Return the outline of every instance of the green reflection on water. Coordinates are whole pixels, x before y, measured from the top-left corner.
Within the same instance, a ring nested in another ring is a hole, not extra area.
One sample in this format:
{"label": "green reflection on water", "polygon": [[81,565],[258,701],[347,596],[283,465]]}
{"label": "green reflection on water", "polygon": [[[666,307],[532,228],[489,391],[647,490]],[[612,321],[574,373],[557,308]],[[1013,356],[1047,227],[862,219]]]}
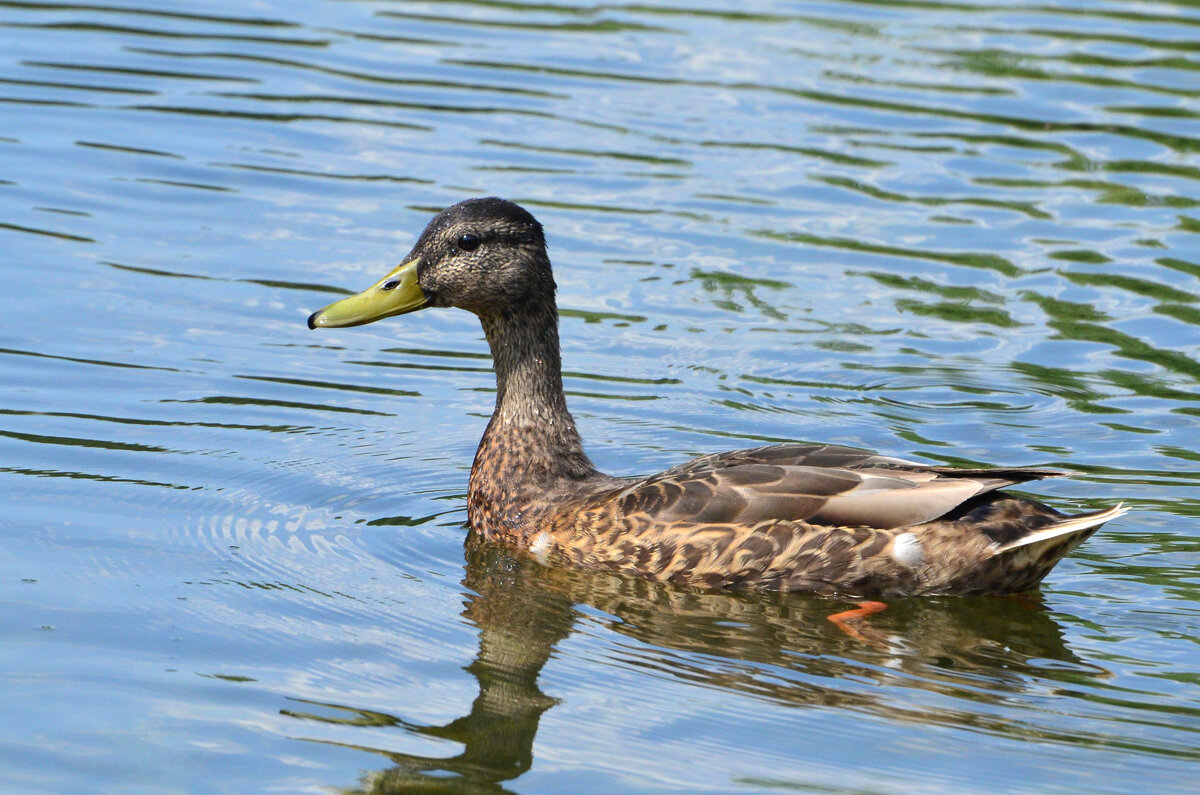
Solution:
{"label": "green reflection on water", "polygon": [[[372,728],[452,741],[458,752],[441,757],[401,753],[367,745],[352,746],[387,759],[387,767],[367,775],[355,792],[494,791],[531,769],[542,718],[560,702],[541,690],[541,670],[580,623],[595,624],[645,646],[614,651],[658,676],[809,710],[852,710],[907,724],[969,727],[974,732],[1015,741],[1072,745],[1086,741],[1157,756],[1198,760],[1200,751],[1090,729],[1056,730],[1003,718],[989,708],[997,698],[1011,701],[1034,697],[1029,684],[1074,691],[1093,704],[1136,706],[1130,691],[1107,684],[1113,674],[1074,655],[1057,620],[1035,599],[897,600],[855,639],[825,620],[837,603],[802,596],[711,594],[602,573],[549,569],[471,537],[466,544],[466,619],[478,629],[478,648],[467,670],[479,690],[467,713],[444,724],[425,724],[363,706],[297,699],[280,713],[298,722],[295,731],[313,742],[331,742],[305,730],[305,724]],[[1200,717],[1198,708],[1160,706],[1162,715]],[[889,646],[902,632],[906,651],[898,658]],[[663,706],[648,692],[638,699],[647,710]],[[1152,710],[1139,720],[1153,722]]]}

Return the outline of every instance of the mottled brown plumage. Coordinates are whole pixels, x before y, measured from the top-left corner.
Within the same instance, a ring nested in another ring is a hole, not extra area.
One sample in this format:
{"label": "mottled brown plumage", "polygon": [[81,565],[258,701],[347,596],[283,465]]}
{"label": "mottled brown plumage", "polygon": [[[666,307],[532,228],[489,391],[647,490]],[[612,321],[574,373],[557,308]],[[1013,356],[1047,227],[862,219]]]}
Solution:
{"label": "mottled brown plumage", "polygon": [[496,407],[476,455],[469,482],[468,517],[471,528],[488,539],[521,547],[545,563],[622,571],[662,581],[706,588],[753,588],[857,595],[1010,593],[1033,589],[1062,557],[1107,521],[1125,512],[1122,506],[1070,518],[1039,503],[996,491],[1007,486],[1062,474],[1039,468],[953,470],[831,445],[786,444],[709,455],[645,478],[617,478],[598,472],[588,459],[563,395],[554,282],[540,224],[519,205],[493,198],[464,201],[434,217],[403,264],[367,291],[334,304],[309,318],[309,327],[354,325],[431,306],[455,306],[479,316],[492,352],[498,387]]}

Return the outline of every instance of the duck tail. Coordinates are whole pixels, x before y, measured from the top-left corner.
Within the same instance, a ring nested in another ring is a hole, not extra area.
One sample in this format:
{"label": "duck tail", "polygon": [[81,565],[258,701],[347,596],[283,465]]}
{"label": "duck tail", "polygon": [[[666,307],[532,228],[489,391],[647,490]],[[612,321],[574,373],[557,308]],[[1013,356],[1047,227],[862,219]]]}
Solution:
{"label": "duck tail", "polygon": [[1059,561],[1094,533],[1101,525],[1128,512],[1128,508],[1120,503],[1108,509],[1068,517],[1020,538],[1010,541],[997,549],[991,561],[1011,573],[1022,573],[1012,579],[1025,581],[1016,590],[1022,590],[1036,586]]}
{"label": "duck tail", "polygon": [[1127,513],[1128,509],[1122,502],[1105,510],[1068,517],[1049,526],[1007,543],[997,550],[997,555],[1003,555],[1018,550],[1023,550],[1027,553],[1033,553],[1038,557],[1052,550],[1062,549],[1055,561],[1068,553],[1086,539],[1103,524]]}

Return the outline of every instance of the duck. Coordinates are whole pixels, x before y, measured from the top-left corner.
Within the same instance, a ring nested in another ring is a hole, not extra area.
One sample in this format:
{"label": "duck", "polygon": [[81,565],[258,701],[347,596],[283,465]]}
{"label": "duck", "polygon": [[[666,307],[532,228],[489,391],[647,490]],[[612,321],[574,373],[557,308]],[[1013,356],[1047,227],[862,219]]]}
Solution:
{"label": "duck", "polygon": [[[463,200],[434,216],[402,262],[366,290],[330,304],[307,318],[310,330],[351,327],[429,308],[455,307],[478,316],[491,353],[496,380],[495,407],[474,457],[468,483],[467,526],[486,541],[511,546],[545,565],[614,571],[689,588],[800,592],[869,599],[895,596],[1020,594],[1035,589],[1055,565],[1105,523],[1126,513],[1124,504],[1071,516],[1003,488],[1070,473],[1039,467],[958,468],[927,464],[835,444],[786,443],[705,455],[653,475],[626,477],[602,473],[589,460],[563,390],[555,282],[542,226],[530,212],[512,201],[492,197]],[[864,602],[855,615],[876,612],[884,603]]]}

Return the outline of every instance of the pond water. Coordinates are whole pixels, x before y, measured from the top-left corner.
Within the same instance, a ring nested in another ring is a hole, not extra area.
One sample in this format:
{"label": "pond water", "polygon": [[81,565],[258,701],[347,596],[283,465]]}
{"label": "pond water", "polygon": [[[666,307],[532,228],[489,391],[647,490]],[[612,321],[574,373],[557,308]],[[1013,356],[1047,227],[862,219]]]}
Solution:
{"label": "pond water", "polygon": [[[579,4],[489,2],[128,3],[0,2],[0,623],[0,778],[9,792],[790,791],[1193,791],[1200,769],[1200,11],[1194,2],[901,3],[866,0]],[[895,599],[858,641],[824,620],[848,603],[818,597],[699,594],[612,576],[547,569],[464,538],[466,475],[495,396],[489,357],[475,318],[446,310],[319,335],[304,327],[307,313],[378,278],[402,256],[435,210],[479,194],[518,199],[546,225],[558,277],[568,398],[595,463],[620,475],[656,470],[705,452],[793,439],[844,443],[941,463],[1056,466],[1079,474],[1029,488],[1063,510],[1133,507],[1061,564],[1030,599]]]}

